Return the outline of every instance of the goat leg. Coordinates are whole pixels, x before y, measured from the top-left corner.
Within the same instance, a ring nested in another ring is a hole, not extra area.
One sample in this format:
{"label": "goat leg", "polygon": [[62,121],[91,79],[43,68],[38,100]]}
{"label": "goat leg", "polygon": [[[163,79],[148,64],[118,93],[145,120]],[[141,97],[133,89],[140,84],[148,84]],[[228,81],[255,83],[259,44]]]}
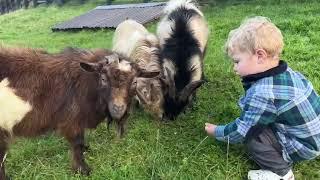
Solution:
{"label": "goat leg", "polygon": [[4,180],[7,179],[5,173],[5,163],[4,165],[5,157],[5,153],[6,151],[2,146],[1,144],[0,147],[1,145],[0,150],[0,180]]}
{"label": "goat leg", "polygon": [[123,138],[125,130],[124,126],[124,122],[122,121],[121,121],[117,123],[117,134],[118,138]]}
{"label": "goat leg", "polygon": [[0,180],[3,180],[7,179],[4,166],[4,162],[6,157],[7,144],[4,142],[0,140]]}
{"label": "goat leg", "polygon": [[69,137],[67,136],[66,138],[69,142],[71,147],[72,155],[72,168],[76,173],[80,173],[84,175],[89,175],[91,170],[90,168],[85,161],[84,156],[83,154],[86,149],[87,146],[85,146],[84,141],[84,133],[81,133],[74,136]]}
{"label": "goat leg", "polygon": [[118,120],[116,124],[117,124],[117,134],[118,138],[123,138],[124,136],[127,124],[127,119],[129,115],[129,113],[126,113],[122,119]]}
{"label": "goat leg", "polygon": [[7,141],[6,139],[8,138],[8,134],[4,129],[3,131],[0,127],[0,180],[3,180],[7,179],[5,172],[5,162],[7,147]]}

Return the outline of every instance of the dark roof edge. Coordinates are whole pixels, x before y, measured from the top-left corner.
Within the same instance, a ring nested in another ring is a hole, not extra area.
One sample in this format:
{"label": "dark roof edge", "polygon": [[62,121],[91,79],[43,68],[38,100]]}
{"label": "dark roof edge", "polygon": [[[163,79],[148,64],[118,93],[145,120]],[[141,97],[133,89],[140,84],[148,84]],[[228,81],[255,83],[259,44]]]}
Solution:
{"label": "dark roof edge", "polygon": [[166,2],[156,2],[152,3],[147,3],[131,4],[127,4],[115,5],[99,6],[94,9],[95,10],[106,10],[117,9],[134,8],[143,8],[147,7],[162,6],[166,5]]}

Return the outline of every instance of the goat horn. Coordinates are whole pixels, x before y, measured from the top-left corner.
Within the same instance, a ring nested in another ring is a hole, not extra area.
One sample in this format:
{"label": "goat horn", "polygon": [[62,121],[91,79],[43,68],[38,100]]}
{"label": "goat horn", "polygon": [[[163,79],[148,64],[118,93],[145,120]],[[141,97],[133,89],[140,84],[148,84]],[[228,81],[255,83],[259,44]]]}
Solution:
{"label": "goat horn", "polygon": [[181,92],[179,97],[179,101],[181,102],[185,102],[190,95],[205,82],[202,80],[197,80],[199,81],[194,81],[190,83],[185,87],[184,88]]}
{"label": "goat horn", "polygon": [[148,102],[145,98],[143,94],[141,94],[141,92],[137,90],[136,90],[138,98],[145,104],[148,104]]}

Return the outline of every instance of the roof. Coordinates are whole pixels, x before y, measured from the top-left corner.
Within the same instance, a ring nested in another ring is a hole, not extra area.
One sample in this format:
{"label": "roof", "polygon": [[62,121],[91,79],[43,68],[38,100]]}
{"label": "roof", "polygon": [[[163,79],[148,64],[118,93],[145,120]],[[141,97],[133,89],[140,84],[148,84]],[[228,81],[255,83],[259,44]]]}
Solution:
{"label": "roof", "polygon": [[57,25],[52,28],[53,31],[66,30],[93,29],[98,28],[115,28],[122,22],[127,19],[132,19],[142,24],[150,22],[160,17],[163,9],[166,4],[165,2],[158,2],[156,3],[151,3],[129,4],[117,5],[99,6],[92,10],[82,15],[76,17],[70,20]]}

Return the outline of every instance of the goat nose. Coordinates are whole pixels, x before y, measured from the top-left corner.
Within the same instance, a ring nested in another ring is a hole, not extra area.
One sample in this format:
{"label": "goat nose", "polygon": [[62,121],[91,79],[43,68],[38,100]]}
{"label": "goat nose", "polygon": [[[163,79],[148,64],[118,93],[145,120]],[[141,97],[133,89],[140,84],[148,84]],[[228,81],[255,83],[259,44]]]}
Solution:
{"label": "goat nose", "polygon": [[123,111],[124,109],[124,105],[119,105],[121,106],[114,105],[114,108],[113,106],[114,111],[118,113]]}

